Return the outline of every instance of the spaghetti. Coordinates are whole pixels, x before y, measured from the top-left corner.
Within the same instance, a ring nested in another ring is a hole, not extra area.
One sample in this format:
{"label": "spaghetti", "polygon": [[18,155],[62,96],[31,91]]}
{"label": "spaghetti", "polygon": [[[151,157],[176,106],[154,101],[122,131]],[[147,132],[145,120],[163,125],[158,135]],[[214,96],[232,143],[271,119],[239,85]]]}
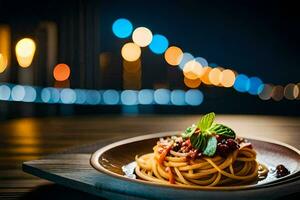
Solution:
{"label": "spaghetti", "polygon": [[[136,157],[137,166],[135,170],[136,175],[141,179],[156,183],[165,184],[172,184],[185,187],[200,188],[219,186],[241,185],[248,184],[260,178],[266,177],[268,170],[266,166],[257,162],[256,159],[256,153],[251,144],[246,141],[239,138],[231,138],[218,135],[214,135],[210,137],[216,137],[217,142],[215,152],[213,155],[207,156],[204,150],[208,146],[207,142],[203,150],[196,148],[191,139],[191,137],[187,138],[173,136],[170,138],[161,138],[153,148],[153,152]],[[195,129],[193,134],[201,134],[199,129]]]}

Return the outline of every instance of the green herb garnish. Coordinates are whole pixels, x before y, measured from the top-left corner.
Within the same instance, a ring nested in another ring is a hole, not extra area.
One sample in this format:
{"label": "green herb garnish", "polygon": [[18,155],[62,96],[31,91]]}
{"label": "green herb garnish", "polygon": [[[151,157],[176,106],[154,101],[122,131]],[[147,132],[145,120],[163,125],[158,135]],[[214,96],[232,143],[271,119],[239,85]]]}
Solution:
{"label": "green herb garnish", "polygon": [[[202,151],[204,155],[208,156],[212,156],[215,154],[217,147],[217,140],[215,136],[216,135],[222,135],[234,139],[236,136],[234,131],[225,125],[213,123],[215,118],[215,114],[216,113],[212,112],[205,115],[199,120],[198,124],[187,128],[183,134],[182,132],[182,137],[185,139],[190,138],[191,143],[193,147]],[[199,131],[196,132],[197,128],[200,129],[200,133]]]}

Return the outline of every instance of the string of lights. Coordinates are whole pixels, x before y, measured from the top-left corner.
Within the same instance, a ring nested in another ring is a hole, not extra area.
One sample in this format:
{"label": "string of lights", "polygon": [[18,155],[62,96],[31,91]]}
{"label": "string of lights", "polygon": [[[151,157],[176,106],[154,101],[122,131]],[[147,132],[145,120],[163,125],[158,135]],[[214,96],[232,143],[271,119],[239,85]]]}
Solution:
{"label": "string of lights", "polygon": [[131,62],[138,60],[141,55],[141,48],[148,47],[155,54],[164,54],[165,61],[172,67],[178,67],[183,72],[184,78],[184,84],[189,88],[197,88],[202,84],[228,88],[232,87],[237,91],[243,93],[247,92],[252,95],[258,95],[263,100],[267,100],[272,99],[279,102],[284,97],[289,100],[300,99],[299,94],[299,87],[300,83],[296,84],[289,83],[285,87],[281,86],[274,86],[271,84],[264,83],[259,77],[249,77],[244,74],[239,74],[235,71],[231,69],[225,69],[222,67],[215,64],[209,64],[205,58],[199,57],[194,57],[190,52],[183,52],[181,48],[176,46],[169,46],[169,42],[167,38],[160,34],[152,34],[151,30],[145,27],[138,27],[133,30],[133,25],[128,19],[120,18],[113,23],[112,28],[114,35],[120,38],[129,38],[132,34],[132,42],[127,43],[122,47],[121,54],[124,60]]}

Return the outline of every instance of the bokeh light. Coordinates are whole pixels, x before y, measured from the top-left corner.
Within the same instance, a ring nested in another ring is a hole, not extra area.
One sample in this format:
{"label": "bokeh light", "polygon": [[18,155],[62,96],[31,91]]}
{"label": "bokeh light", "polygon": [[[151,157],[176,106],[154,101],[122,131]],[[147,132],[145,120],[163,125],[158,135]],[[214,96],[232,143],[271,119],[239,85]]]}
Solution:
{"label": "bokeh light", "polygon": [[131,62],[124,60],[123,61],[123,67],[126,72],[131,73],[135,73],[141,70],[141,61],[139,58],[138,60]]}
{"label": "bokeh light", "polygon": [[250,87],[250,83],[249,79],[246,75],[242,74],[239,74],[236,78],[234,84],[234,89],[235,89],[240,92],[246,92],[248,91]]}
{"label": "bokeh light", "polygon": [[162,35],[158,34],[155,34],[152,39],[151,43],[150,43],[149,47],[152,52],[156,54],[161,54],[165,52],[169,45],[169,43],[166,37]]}
{"label": "bokeh light", "polygon": [[175,46],[172,46],[168,48],[165,52],[164,56],[167,63],[173,66],[176,66],[180,64],[182,58],[183,52],[180,48]]}
{"label": "bokeh light", "polygon": [[184,76],[188,78],[189,79],[194,80],[200,78],[203,74],[203,68],[201,64],[195,60],[190,60],[192,61],[188,61],[185,65],[183,69]]}
{"label": "bokeh light", "polygon": [[11,90],[10,87],[9,87],[6,85],[0,85],[0,100],[9,100],[11,94]]}
{"label": "bokeh light", "polygon": [[264,84],[263,83],[261,79],[257,77],[251,77],[249,80],[249,84],[250,84],[248,92],[253,95],[257,95],[262,92]]}
{"label": "bokeh light", "polygon": [[86,93],[86,103],[90,105],[95,105],[99,104],[101,100],[101,96],[99,92],[94,90],[87,90]]}
{"label": "bokeh light", "polygon": [[115,90],[106,90],[103,94],[103,100],[104,104],[110,105],[114,105],[118,104],[120,99],[119,94],[119,92]]}
{"label": "bokeh light", "polygon": [[74,90],[76,94],[76,99],[75,103],[78,104],[84,104],[86,101],[86,94],[85,90],[81,89],[76,89]]}
{"label": "bokeh light", "polygon": [[202,67],[207,67],[208,65],[208,63],[206,59],[201,57],[197,57],[194,59],[202,65]]}
{"label": "bokeh light", "polygon": [[71,104],[75,103],[76,99],[76,94],[74,90],[73,89],[65,88],[66,89],[62,89],[60,93],[60,99],[62,103],[67,104]]}
{"label": "bokeh light", "polygon": [[140,58],[141,54],[141,50],[139,46],[134,43],[127,43],[122,47],[121,52],[121,54],[124,59],[131,62],[134,61],[138,60]]}
{"label": "bokeh light", "polygon": [[300,83],[297,83],[298,91],[299,91],[297,96],[296,97],[297,100],[300,100]]}
{"label": "bokeh light", "polygon": [[272,91],[272,99],[276,101],[279,101],[283,99],[284,95],[284,90],[283,86],[277,85],[279,86],[275,86]]}
{"label": "bokeh light", "polygon": [[51,90],[48,88],[43,88],[40,95],[41,96],[41,100],[46,103],[50,102],[51,96]]}
{"label": "bokeh light", "polygon": [[182,90],[173,90],[171,93],[171,102],[172,104],[180,106],[185,105],[185,92]]}
{"label": "bokeh light", "polygon": [[134,43],[141,47],[145,47],[149,45],[151,42],[153,37],[152,33],[148,28],[144,27],[139,27],[135,29],[132,35],[132,39]]}
{"label": "bokeh light", "polygon": [[197,106],[201,104],[203,101],[203,95],[201,91],[195,89],[192,89],[188,90],[185,94],[185,102],[189,105],[193,106]]}
{"label": "bokeh light", "polygon": [[223,71],[222,71],[220,75],[220,84],[224,87],[232,87],[234,85],[235,79],[235,74],[232,70],[228,69],[227,69]]}
{"label": "bokeh light", "polygon": [[132,23],[128,20],[124,18],[119,18],[121,19],[118,19],[113,23],[112,28],[113,33],[119,38],[125,38],[130,36],[132,32],[133,28]]}
{"label": "bokeh light", "polygon": [[24,99],[25,95],[25,90],[24,86],[20,85],[17,85],[13,87],[11,92],[11,96],[12,100],[17,101],[22,101]]}
{"label": "bokeh light", "polygon": [[220,84],[221,80],[221,73],[222,73],[220,69],[218,68],[214,68],[209,72],[208,76],[210,84],[211,83],[216,86],[218,86]]}
{"label": "bokeh light", "polygon": [[199,87],[201,83],[201,79],[198,78],[193,80],[191,79],[186,78],[188,77],[184,77],[184,83],[187,87],[191,88],[195,88]]}
{"label": "bokeh light", "polygon": [[66,64],[63,63],[56,65],[53,71],[53,75],[55,79],[55,80],[60,81],[64,81],[68,79],[70,75],[70,67]]}
{"label": "bokeh light", "polygon": [[30,86],[24,86],[25,94],[24,98],[23,99],[24,102],[33,102],[35,101],[37,96],[36,89]]}
{"label": "bokeh light", "polygon": [[204,67],[203,70],[203,74],[201,78],[201,80],[204,84],[209,85],[211,85],[212,84],[209,79],[209,74],[212,69],[212,68],[208,66],[209,67]]}
{"label": "bokeh light", "polygon": [[0,52],[0,73],[4,72],[7,67],[8,63],[8,61],[6,57],[2,54]]}
{"label": "bokeh light", "polygon": [[144,105],[148,105],[153,103],[154,101],[154,91],[150,89],[143,89],[139,91],[138,94],[138,100],[140,104]]}
{"label": "bokeh light", "polygon": [[155,89],[154,95],[154,99],[156,103],[162,105],[166,105],[170,103],[170,90],[166,89],[157,89],[156,91]]}
{"label": "bokeh light", "polygon": [[194,56],[192,54],[188,53],[183,53],[181,57],[180,55],[179,61],[180,59],[179,67],[183,70],[186,63],[194,59]]}
{"label": "bokeh light", "polygon": [[36,50],[36,46],[35,43],[32,39],[28,38],[23,38],[25,39],[22,39],[17,43],[15,48],[17,60],[20,66],[25,68],[30,66],[32,62]]}
{"label": "bokeh light", "polygon": [[291,84],[287,84],[284,89],[284,97],[287,99],[292,100],[296,99],[299,94],[299,89],[297,85],[295,84],[289,83]]}
{"label": "bokeh light", "polygon": [[261,92],[259,94],[259,98],[263,100],[267,100],[271,99],[272,95],[273,87],[271,84],[263,84],[265,85],[261,86],[263,88],[260,88]]}
{"label": "bokeh light", "polygon": [[127,105],[137,105],[138,101],[138,95],[137,91],[131,90],[124,90],[123,92],[122,90],[121,96],[121,100],[122,104]]}

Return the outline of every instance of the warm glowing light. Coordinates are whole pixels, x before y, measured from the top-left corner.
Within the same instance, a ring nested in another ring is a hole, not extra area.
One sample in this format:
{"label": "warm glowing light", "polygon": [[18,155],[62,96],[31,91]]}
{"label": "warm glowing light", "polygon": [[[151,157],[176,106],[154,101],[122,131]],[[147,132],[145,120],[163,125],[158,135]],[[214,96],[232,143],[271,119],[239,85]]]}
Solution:
{"label": "warm glowing light", "polygon": [[172,46],[168,48],[165,53],[164,56],[167,63],[173,66],[176,66],[180,64],[183,53],[183,52],[180,48],[175,46]]}
{"label": "warm glowing light", "polygon": [[300,100],[300,83],[297,83],[298,93],[298,94],[295,98],[295,99]]}
{"label": "warm glowing light", "polygon": [[32,62],[35,53],[36,47],[35,43],[32,39],[28,38],[23,38],[25,39],[21,39],[17,44],[15,48],[17,59],[18,62],[20,66],[25,68],[30,66]]}
{"label": "warm glowing light", "polygon": [[209,67],[204,67],[203,70],[203,74],[201,78],[201,80],[204,84],[209,85],[211,85],[212,84],[209,79],[209,74],[212,69],[212,68],[208,66]]}
{"label": "warm glowing light", "polygon": [[191,88],[195,88],[199,87],[201,83],[201,79],[198,78],[193,80],[191,79],[186,78],[188,77],[184,77],[184,82],[187,87]]}
{"label": "warm glowing light", "polygon": [[195,80],[196,79],[200,78],[203,74],[203,69],[202,65],[198,62],[194,60],[190,60],[192,61],[187,62],[185,65],[183,70],[184,76],[188,78],[189,79]]}
{"label": "warm glowing light", "polygon": [[55,80],[60,81],[64,81],[68,79],[70,75],[70,69],[68,65],[62,63],[57,65],[56,65],[53,71],[53,75],[55,79]]}
{"label": "warm glowing light", "polygon": [[220,84],[225,87],[232,87],[234,85],[235,79],[235,74],[232,70],[228,69],[227,69],[223,71],[222,70],[220,77]]}
{"label": "warm glowing light", "polygon": [[286,85],[284,89],[284,97],[287,99],[292,100],[296,98],[297,98],[297,97],[299,94],[299,89],[297,85],[291,83],[287,85]]}
{"label": "warm glowing light", "polygon": [[141,50],[139,46],[134,43],[126,43],[122,48],[121,53],[123,58],[128,61],[135,61],[140,58],[141,54]]}
{"label": "warm glowing light", "polygon": [[274,101],[278,101],[282,100],[282,99],[284,95],[284,88],[282,86],[278,85],[279,86],[275,86],[272,91],[272,99],[276,100]]}
{"label": "warm glowing light", "polygon": [[8,64],[7,58],[2,54],[0,52],[0,73],[4,72],[4,71],[6,68]]}
{"label": "warm glowing light", "polygon": [[210,82],[214,85],[218,86],[220,84],[221,78],[221,73],[222,73],[220,69],[216,68],[213,68],[209,73],[208,77]]}
{"label": "warm glowing light", "polygon": [[194,59],[194,56],[192,54],[185,52],[187,53],[184,53],[180,56],[179,61],[180,59],[179,67],[183,70],[184,67],[186,63]]}
{"label": "warm glowing light", "polygon": [[145,47],[149,45],[151,42],[153,37],[152,32],[147,28],[143,27],[139,27],[135,29],[132,35],[132,39],[134,43],[141,47]]}
{"label": "warm glowing light", "polygon": [[141,61],[139,58],[138,60],[131,62],[124,60],[123,61],[123,67],[126,72],[131,73],[135,73],[141,70]]}
{"label": "warm glowing light", "polygon": [[62,81],[55,81],[54,86],[56,88],[69,88],[70,86],[70,80],[66,79],[68,80]]}
{"label": "warm glowing light", "polygon": [[269,100],[272,96],[273,86],[269,84],[264,84],[263,88],[261,92],[260,94],[259,92],[259,97],[263,100]]}

